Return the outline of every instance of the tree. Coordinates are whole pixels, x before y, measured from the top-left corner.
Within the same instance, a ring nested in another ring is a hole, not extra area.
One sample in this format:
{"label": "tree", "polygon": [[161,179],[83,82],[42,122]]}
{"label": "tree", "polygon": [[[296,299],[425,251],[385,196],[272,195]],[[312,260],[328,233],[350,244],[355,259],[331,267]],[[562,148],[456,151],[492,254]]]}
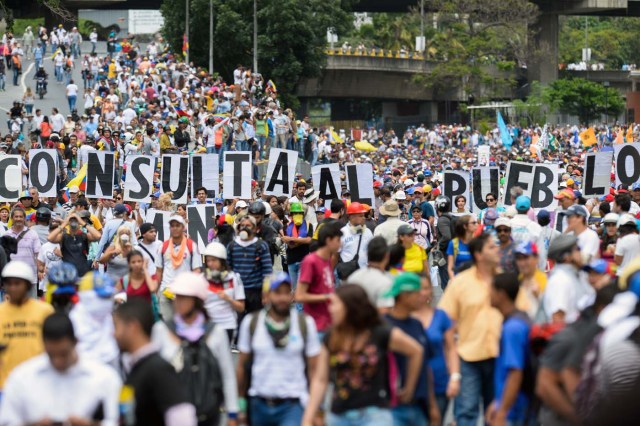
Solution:
{"label": "tree", "polygon": [[515,83],[509,73],[496,73],[491,70],[491,65],[503,70],[525,65],[531,54],[532,49],[527,45],[530,38],[529,24],[536,22],[538,14],[538,7],[527,0],[506,0],[491,2],[476,0],[432,0],[429,7],[438,11],[439,30],[428,43],[431,59],[436,61],[434,70],[428,75],[419,75],[415,77],[416,81],[434,89],[441,89],[462,86],[468,92],[480,91],[480,87],[490,84],[497,95]]}
{"label": "tree", "polygon": [[606,88],[601,84],[584,79],[578,78],[570,78],[568,79],[559,79],[549,85],[544,92],[544,96],[545,102],[549,104],[553,110],[570,115],[578,116],[581,122],[587,125],[594,120],[599,118],[604,114],[611,116],[618,116],[624,109],[625,104],[622,96],[616,89]]}
{"label": "tree", "polygon": [[[327,28],[332,27],[340,33],[346,33],[352,19],[347,11],[350,5],[347,0],[258,0],[258,69],[265,79],[272,79],[287,106],[294,108],[299,104],[294,91],[301,77],[318,77],[326,60],[325,49]],[[252,65],[253,27],[253,0],[212,0],[214,8],[214,68],[227,80],[231,79],[233,70],[237,64]],[[195,65],[207,66],[209,47],[209,0],[190,0],[190,58]],[[181,53],[185,16],[185,0],[164,0],[161,9],[165,21],[163,33],[174,52]]]}
{"label": "tree", "polygon": [[526,126],[541,125],[546,122],[546,106],[544,95],[544,87],[537,81],[533,81],[531,84],[529,94],[525,100],[517,99],[512,102],[515,108],[517,116],[526,119]]}

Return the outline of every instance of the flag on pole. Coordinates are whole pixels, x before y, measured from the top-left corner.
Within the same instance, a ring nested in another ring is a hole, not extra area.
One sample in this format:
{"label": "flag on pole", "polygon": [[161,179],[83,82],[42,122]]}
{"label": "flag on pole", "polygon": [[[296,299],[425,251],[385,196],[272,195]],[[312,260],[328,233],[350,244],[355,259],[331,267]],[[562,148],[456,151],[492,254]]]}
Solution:
{"label": "flag on pole", "polygon": [[500,111],[497,111],[497,121],[503,145],[508,149],[510,149],[513,142]]}
{"label": "flag on pole", "polygon": [[620,144],[624,143],[624,137],[622,129],[620,129],[617,133],[616,137],[614,141],[615,144]]}
{"label": "flag on pole", "polygon": [[545,123],[542,133],[541,137],[538,140],[536,145],[537,145],[540,150],[544,150],[548,149],[549,145],[549,140],[548,127]]}
{"label": "flag on pole", "polygon": [[633,143],[634,139],[633,134],[633,126],[634,125],[630,124],[627,130],[626,138],[626,142],[631,143]]}
{"label": "flag on pole", "polygon": [[190,115],[179,107],[180,106],[175,106],[174,109],[179,117],[185,117],[190,118]]}
{"label": "flag on pole", "polygon": [[590,127],[579,134],[580,140],[582,141],[584,148],[589,147],[596,144],[597,140],[594,129]]}
{"label": "flag on pole", "polygon": [[183,41],[182,50],[183,56],[186,56],[189,50],[189,44],[188,39],[186,34],[187,33],[183,34]]}
{"label": "flag on pole", "polygon": [[343,143],[343,141],[341,137],[337,134],[333,128],[332,126],[330,129],[330,138],[329,140],[331,144],[339,143]]}
{"label": "flag on pole", "polygon": [[275,83],[271,80],[270,79],[267,83],[267,84],[266,88],[271,91],[275,93],[277,93],[277,89]]}

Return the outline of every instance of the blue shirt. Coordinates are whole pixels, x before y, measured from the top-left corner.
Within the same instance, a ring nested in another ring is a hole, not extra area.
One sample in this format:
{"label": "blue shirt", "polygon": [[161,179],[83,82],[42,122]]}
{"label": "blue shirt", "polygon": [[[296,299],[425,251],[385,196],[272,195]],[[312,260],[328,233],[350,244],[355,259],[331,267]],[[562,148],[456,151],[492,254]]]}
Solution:
{"label": "blue shirt", "polygon": [[[516,315],[512,315],[505,320],[502,327],[502,331],[500,339],[500,351],[495,363],[494,379],[495,395],[496,402],[500,405],[509,370],[513,369],[522,370],[524,375],[526,365],[529,361],[529,336],[530,326],[523,318]],[[509,412],[507,418],[511,421],[525,420],[527,414],[528,398],[524,391],[520,390],[516,400]]]}
{"label": "blue shirt", "polygon": [[445,311],[441,309],[436,309],[433,315],[430,325],[425,331],[431,351],[431,356],[429,363],[432,371],[434,382],[435,395],[441,395],[445,394],[449,379],[449,375],[445,359],[444,348],[444,335],[452,326],[452,322]]}
{"label": "blue shirt", "polygon": [[[454,238],[449,242],[446,254],[448,255],[455,256],[454,261],[454,269],[458,268],[462,264],[469,262],[473,260],[469,250],[468,245],[458,238]],[[458,246],[457,255],[454,254],[454,240],[458,242]]]}
{"label": "blue shirt", "polygon": [[[429,360],[431,356],[431,352],[429,342],[424,331],[422,324],[419,320],[411,317],[404,319],[399,319],[395,318],[390,315],[386,315],[387,321],[392,325],[398,328],[418,342],[424,348],[423,361],[423,365],[417,382],[413,400],[416,401],[421,400],[428,401],[427,370],[429,367]],[[399,378],[401,383],[400,387],[404,386],[407,375],[408,361],[407,356],[394,352],[394,356],[398,368]]]}

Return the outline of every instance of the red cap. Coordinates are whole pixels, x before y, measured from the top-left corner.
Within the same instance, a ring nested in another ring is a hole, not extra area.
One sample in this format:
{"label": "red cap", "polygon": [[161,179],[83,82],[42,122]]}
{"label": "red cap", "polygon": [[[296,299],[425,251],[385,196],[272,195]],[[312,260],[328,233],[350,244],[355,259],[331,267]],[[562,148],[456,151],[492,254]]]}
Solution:
{"label": "red cap", "polygon": [[373,186],[375,188],[377,188],[382,187],[382,183],[379,181],[374,181]]}
{"label": "red cap", "polygon": [[436,188],[432,190],[432,195],[438,196],[441,193],[439,189],[440,188]]}

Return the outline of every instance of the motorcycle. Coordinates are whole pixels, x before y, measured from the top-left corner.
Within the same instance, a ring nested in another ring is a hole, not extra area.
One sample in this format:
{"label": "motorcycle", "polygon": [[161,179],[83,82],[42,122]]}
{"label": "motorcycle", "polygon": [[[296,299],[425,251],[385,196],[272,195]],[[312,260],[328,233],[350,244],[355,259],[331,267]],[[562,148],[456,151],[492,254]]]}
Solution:
{"label": "motorcycle", "polygon": [[36,92],[39,96],[39,99],[43,99],[43,98],[46,93],[45,85],[46,79],[41,77],[40,76],[37,80],[36,87]]}

